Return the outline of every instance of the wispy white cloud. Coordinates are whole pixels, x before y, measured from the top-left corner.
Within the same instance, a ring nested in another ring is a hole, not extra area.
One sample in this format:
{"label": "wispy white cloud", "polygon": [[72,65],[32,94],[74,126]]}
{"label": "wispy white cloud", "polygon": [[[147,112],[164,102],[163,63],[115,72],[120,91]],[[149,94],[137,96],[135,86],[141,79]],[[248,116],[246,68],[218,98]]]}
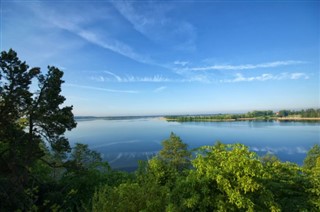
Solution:
{"label": "wispy white cloud", "polygon": [[309,76],[304,73],[292,73],[290,77],[290,79],[302,79],[300,78],[305,79],[309,79]]}
{"label": "wispy white cloud", "polygon": [[90,79],[97,82],[105,82],[106,81],[105,77],[101,76],[91,76]]}
{"label": "wispy white cloud", "polygon": [[180,82],[192,82],[205,83],[209,83],[213,82],[213,79],[207,75],[203,75],[202,73],[202,75],[196,74],[198,75],[193,75],[185,77],[185,78],[180,80]]}
{"label": "wispy white cloud", "polygon": [[166,89],[168,88],[166,86],[162,86],[160,87],[159,87],[155,89],[154,90],[153,92],[157,93],[161,92]]}
{"label": "wispy white cloud", "polygon": [[161,42],[169,45],[173,44],[172,41],[175,41],[174,46],[176,49],[187,50],[191,50],[195,49],[195,42],[196,32],[195,28],[191,23],[181,20],[170,18],[169,12],[175,7],[167,2],[145,2],[144,4],[140,4],[139,2],[123,0],[118,0],[116,1],[112,1],[114,6],[118,11],[126,20],[132,24],[135,30],[136,30],[149,39],[157,42]]}
{"label": "wispy white cloud", "polygon": [[75,13],[76,9],[73,10],[70,15],[68,15],[70,11],[64,13],[56,8],[52,8],[45,4],[39,3],[35,6],[33,5],[29,7],[36,15],[49,24],[59,28],[65,30],[78,36],[90,43],[98,46],[102,48],[107,49],[121,55],[141,63],[153,64],[153,62],[148,56],[137,53],[132,47],[127,44],[112,37],[106,33],[103,33],[89,26],[97,21],[104,21],[108,13],[105,11],[100,11],[96,12],[96,8],[90,8],[85,10],[87,11],[83,14],[83,11]]}
{"label": "wispy white cloud", "polygon": [[247,82],[258,81],[277,80],[283,80],[288,79],[292,80],[305,79],[309,79],[309,77],[307,74],[303,73],[287,73],[286,72],[276,75],[271,74],[267,73],[263,74],[259,76],[247,77],[243,76],[243,74],[239,73],[236,74],[234,79],[221,80],[220,82],[232,83],[239,82]]}
{"label": "wispy white cloud", "polygon": [[136,90],[119,90],[103,88],[97,87],[89,86],[74,84],[66,83],[68,84],[64,84],[64,86],[70,87],[74,87],[78,88],[94,90],[99,91],[101,91],[115,93],[124,93],[135,94],[140,92]]}
{"label": "wispy white cloud", "polygon": [[124,81],[122,82],[171,82],[174,80],[167,78],[163,77],[159,75],[154,75],[156,76],[148,77],[142,77],[128,76],[122,80]]}
{"label": "wispy white cloud", "polygon": [[124,56],[134,60],[138,62],[150,64],[154,63],[153,62],[150,58],[147,57],[137,53],[128,45],[122,42],[115,39],[109,38],[105,36],[104,35],[102,39],[102,36],[94,32],[82,29],[74,30],[70,29],[68,30],[76,34],[89,42],[90,42],[103,48],[107,49]]}
{"label": "wispy white cloud", "polygon": [[119,76],[109,71],[104,71],[104,73],[108,74],[115,78],[117,81],[121,82],[123,79]]}
{"label": "wispy white cloud", "polygon": [[[90,79],[99,82],[108,82],[131,83],[137,83],[141,82],[150,83],[165,83],[163,82],[172,83],[189,83],[193,82],[204,83],[210,83],[219,82],[219,81],[216,77],[209,74],[188,74],[186,73],[181,75],[181,78],[169,78],[161,76],[162,75],[146,76],[142,77],[129,75],[121,76],[109,71],[104,71],[103,73],[109,76],[92,76]],[[224,79],[220,80],[220,82],[225,83],[248,82],[257,81],[280,80],[297,80],[302,79],[306,80],[310,78],[306,73],[298,72],[291,73],[283,72],[284,73],[276,74],[266,73],[256,76],[246,76],[241,73],[234,74],[234,78],[230,79]]]}
{"label": "wispy white cloud", "polygon": [[185,66],[190,63],[188,61],[184,61],[176,60],[175,62],[174,60],[174,65],[178,65]]}
{"label": "wispy white cloud", "polygon": [[112,72],[108,71],[104,71],[103,73],[104,73],[111,76],[111,78],[107,76],[100,76],[102,75],[96,76],[91,76],[90,79],[99,82],[105,82],[110,81],[122,83],[136,83],[140,82],[151,83],[162,83],[166,82],[171,83],[180,83],[191,82],[208,83],[212,82],[212,80],[208,75],[202,74],[198,74],[190,75],[178,78],[169,78],[161,76],[162,75],[146,76],[142,77],[138,76],[127,75],[123,77],[119,76]]}
{"label": "wispy white cloud", "polygon": [[185,70],[196,71],[200,71],[219,70],[245,70],[263,68],[273,68],[283,66],[294,65],[306,63],[305,61],[289,60],[285,61],[278,61],[263,63],[257,64],[253,64],[233,65],[218,65],[199,67],[189,68],[185,68]]}
{"label": "wispy white cloud", "polygon": [[[91,80],[92,80],[100,82],[110,81],[114,81],[124,83],[147,82],[152,82],[156,83],[163,82],[172,82],[175,80],[167,78],[160,75],[149,76],[143,77],[128,75],[127,75],[123,77],[116,74],[112,72],[108,71],[104,71],[103,73],[109,75],[108,76],[93,76],[92,75]],[[111,77],[107,77],[110,76],[112,77],[110,78]]]}

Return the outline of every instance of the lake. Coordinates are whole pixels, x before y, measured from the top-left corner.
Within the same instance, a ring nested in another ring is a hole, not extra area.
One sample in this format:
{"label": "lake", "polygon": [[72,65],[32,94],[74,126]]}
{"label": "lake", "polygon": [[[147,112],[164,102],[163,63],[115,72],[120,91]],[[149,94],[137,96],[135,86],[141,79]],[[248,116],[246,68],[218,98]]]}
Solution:
{"label": "lake", "polygon": [[320,122],[289,122],[267,121],[247,121],[225,122],[168,122],[160,118],[134,118],[110,120],[106,119],[77,119],[78,124],[77,128],[66,134],[72,146],[77,142],[88,144],[90,149],[100,152],[105,160],[114,168],[128,170],[136,169],[138,160],[146,160],[152,158],[162,148],[161,141],[168,138],[172,132],[178,135],[188,145],[190,149],[205,145],[213,145],[216,141],[220,141],[224,143],[241,143],[248,146],[260,155],[264,155],[268,152],[274,154],[283,161],[289,161],[302,164],[307,151],[315,144],[320,144]]}

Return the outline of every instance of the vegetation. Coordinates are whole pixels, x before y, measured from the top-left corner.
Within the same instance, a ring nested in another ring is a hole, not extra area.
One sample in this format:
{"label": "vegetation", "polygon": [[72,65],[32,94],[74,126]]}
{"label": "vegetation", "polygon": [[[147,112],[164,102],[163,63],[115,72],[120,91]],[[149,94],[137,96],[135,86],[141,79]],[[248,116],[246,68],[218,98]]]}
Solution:
{"label": "vegetation", "polygon": [[282,117],[299,116],[303,118],[319,118],[320,116],[320,109],[313,109],[311,108],[309,109],[297,111],[284,110],[280,110],[279,112],[279,114],[278,116]]}
{"label": "vegetation", "polygon": [[227,121],[258,120],[297,120],[295,121],[302,120],[316,120],[314,121],[320,120],[320,109],[309,109],[305,110],[296,111],[288,110],[281,110],[278,112],[274,112],[270,110],[262,111],[254,111],[243,114],[224,114],[208,115],[182,116],[167,116],[165,117],[167,121],[187,122],[191,122],[222,121]]}
{"label": "vegetation", "polygon": [[170,138],[162,142],[163,149],[161,150],[160,150],[158,158],[166,163],[167,165],[172,167],[177,170],[182,170],[190,166],[191,153],[187,150],[187,144],[183,143],[181,139],[173,133],[171,133]]}
{"label": "vegetation", "polygon": [[97,188],[92,200],[92,210],[97,211],[101,210],[112,211],[192,211],[306,211],[319,211],[320,198],[319,169],[316,167],[304,168],[292,163],[284,163],[273,157],[260,158],[245,146],[240,144],[227,145],[218,142],[214,145],[201,147],[197,150],[195,158],[191,161],[192,167],[180,172],[168,164],[163,163],[158,158],[154,158],[142,166],[134,175],[134,179],[116,186],[101,186]]}
{"label": "vegetation", "polygon": [[[71,150],[70,149],[69,143],[63,135],[66,130],[70,130],[76,126],[73,118],[72,107],[59,107],[66,99],[60,95],[63,73],[55,67],[48,67],[48,71],[46,75],[41,74],[40,68],[35,68],[29,69],[25,62],[21,62],[18,58],[16,52],[10,50],[7,52],[2,52],[0,63],[1,68],[0,77],[1,81],[0,88],[0,153],[1,159],[0,163],[2,195],[7,196],[1,199],[8,199],[1,207],[12,206],[24,208],[32,204],[31,196],[33,196],[33,191],[39,188],[29,185],[34,184],[35,186],[37,179],[30,170],[41,167],[34,167],[35,164],[42,166],[38,163],[47,163],[51,165],[51,161],[45,161],[44,157],[47,149],[49,149],[55,154],[62,155]],[[38,90],[34,93],[30,91],[30,87],[32,80],[38,80]]]}
{"label": "vegetation", "polygon": [[[320,156],[319,145],[315,145],[308,153],[303,167],[288,162],[284,163],[272,155],[260,157],[242,144],[223,144],[219,142],[212,146],[203,146],[191,152],[179,137],[173,133],[162,142],[163,148],[158,155],[148,161],[140,161],[138,169],[133,173],[129,173],[112,170],[107,162],[103,162],[101,156],[96,152],[89,149],[88,145],[78,144],[71,148],[68,141],[63,135],[66,130],[70,130],[76,126],[72,112],[72,107],[61,106],[65,99],[60,93],[63,73],[55,67],[50,67],[46,75],[41,74],[39,67],[30,69],[25,62],[21,62],[13,50],[1,53],[0,96],[0,211],[216,211],[320,211]],[[34,94],[29,90],[33,80],[38,80],[39,89]]]}

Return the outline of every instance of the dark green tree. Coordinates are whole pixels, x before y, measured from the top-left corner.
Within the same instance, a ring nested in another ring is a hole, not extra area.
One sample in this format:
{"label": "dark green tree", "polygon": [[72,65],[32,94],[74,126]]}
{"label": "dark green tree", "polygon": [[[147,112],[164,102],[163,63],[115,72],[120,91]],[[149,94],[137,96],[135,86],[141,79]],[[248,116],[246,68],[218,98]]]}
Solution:
{"label": "dark green tree", "polygon": [[[302,168],[297,165],[297,164],[286,162],[285,163],[274,160],[263,165],[267,173],[272,177],[263,181],[264,186],[270,191],[272,192],[274,200],[276,201],[282,211],[312,211],[315,209],[310,202],[310,198],[308,190],[312,189],[312,185],[307,174],[303,172]],[[313,198],[316,195],[312,195]]]}
{"label": "dark green tree", "polygon": [[[0,207],[4,209],[14,209],[18,208],[25,210],[33,203],[26,195],[25,191],[34,179],[29,169],[39,160],[43,160],[47,147],[51,151],[57,152],[62,154],[66,152],[70,151],[69,141],[63,136],[66,130],[70,130],[76,126],[72,112],[72,106],[60,107],[66,99],[60,94],[61,88],[63,72],[56,68],[49,66],[47,74],[41,74],[40,68],[30,68],[25,62],[21,62],[17,56],[16,52],[11,49],[7,52],[2,52],[0,60],[0,152],[0,174],[1,200]],[[38,81],[38,91],[32,92],[30,88],[33,81]]]}
{"label": "dark green tree", "polygon": [[279,112],[279,116],[282,117],[286,117],[290,115],[291,113],[291,111],[289,110],[280,110]]}
{"label": "dark green tree", "polygon": [[110,169],[110,168],[108,164],[103,162],[102,159],[101,155],[97,152],[89,149],[87,144],[83,144],[77,143],[76,144],[71,153],[71,157],[69,161],[69,163],[73,163],[75,169],[80,170],[86,170],[98,168],[101,166],[106,167],[104,168]]}
{"label": "dark green tree", "polygon": [[107,162],[103,162],[101,155],[97,152],[88,148],[88,145],[84,144],[77,143],[72,149],[69,160],[65,162],[64,166],[66,169],[61,178],[58,182],[57,190],[62,191],[58,195],[52,196],[54,195],[48,196],[47,200],[49,200],[51,205],[59,205],[59,210],[68,211],[79,211],[83,207],[88,207],[90,204],[90,200],[95,192],[95,188],[101,184],[104,184],[108,182],[108,178],[111,173],[110,167]]}

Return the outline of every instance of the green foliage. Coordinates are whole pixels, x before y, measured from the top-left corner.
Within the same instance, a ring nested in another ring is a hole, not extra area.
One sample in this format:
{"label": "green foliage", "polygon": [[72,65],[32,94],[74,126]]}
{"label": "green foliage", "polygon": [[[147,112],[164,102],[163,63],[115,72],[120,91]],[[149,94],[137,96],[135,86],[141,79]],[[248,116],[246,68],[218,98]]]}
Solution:
{"label": "green foliage", "polygon": [[266,165],[266,170],[272,177],[264,181],[264,185],[273,193],[275,201],[279,204],[281,210],[286,211],[309,211],[313,208],[309,201],[309,196],[308,189],[312,186],[308,179],[308,175],[304,172],[303,172],[302,168],[295,164],[287,162],[283,163],[279,161],[275,161]]}
{"label": "green foliage", "polygon": [[311,117],[320,117],[320,109],[316,109],[310,108],[311,109],[303,110],[300,112],[302,117],[308,117],[306,118]]}
{"label": "green foliage", "polygon": [[267,153],[267,154],[261,157],[260,158],[260,162],[261,160],[262,164],[266,166],[272,164],[276,162],[280,162],[279,160],[275,155]]}
{"label": "green foliage", "polygon": [[107,163],[103,163],[102,160],[101,155],[95,151],[89,149],[87,144],[83,144],[77,143],[76,144],[71,153],[71,156],[69,162],[68,160],[69,168],[70,168],[76,171],[86,170],[98,168],[99,167],[104,168],[108,170],[110,169],[110,167]]}
{"label": "green foliage", "polygon": [[311,169],[317,167],[317,162],[319,161],[320,155],[320,145],[316,144],[308,151],[308,152],[306,157],[304,161],[304,168],[309,169]]}
{"label": "green foliage", "polygon": [[164,185],[168,184],[172,185],[174,182],[177,174],[177,170],[172,166],[169,165],[162,160],[159,160],[159,159],[155,157],[148,162],[148,174],[151,176],[155,183],[159,184],[160,185]]}
{"label": "green foliage", "polygon": [[[107,162],[103,162],[101,156],[96,152],[89,149],[87,145],[77,144],[72,150],[70,158],[66,163],[62,163],[63,167],[59,167],[60,171],[58,175],[52,175],[56,170],[58,168],[51,167],[47,176],[49,180],[41,182],[40,187],[39,196],[42,196],[37,200],[37,204],[40,210],[47,210],[53,208],[58,210],[69,211],[79,210],[84,208],[91,207],[91,199],[95,191],[95,188],[103,184],[110,183],[111,179],[117,178],[117,180],[121,179],[120,175],[113,176],[114,172],[110,168]],[[52,157],[50,161],[54,161],[57,159]],[[122,181],[128,181],[127,177]],[[78,164],[74,161],[80,162]],[[111,182],[113,185],[115,182]]]}
{"label": "green foliage", "polygon": [[247,113],[247,115],[249,118],[258,117],[263,117],[274,116],[274,112],[270,110],[266,110],[268,111],[255,111]]}
{"label": "green foliage", "polygon": [[279,112],[279,116],[282,117],[286,117],[292,114],[293,113],[289,110],[280,110]]}
{"label": "green foliage", "polygon": [[213,194],[211,202],[215,202],[209,207],[219,210],[228,210],[226,209],[251,211],[260,210],[276,210],[277,206],[272,198],[272,194],[266,190],[261,180],[270,176],[265,172],[262,164],[255,153],[249,151],[248,148],[240,144],[228,145],[218,143],[214,146],[208,146],[200,148],[201,152],[193,162],[195,169],[191,171],[196,178],[207,184],[207,189],[211,187],[212,190],[207,192]]}
{"label": "green foliage", "polygon": [[320,211],[320,162],[319,157],[317,161],[317,166],[312,169],[311,171],[307,171],[308,175],[307,176],[310,183],[311,184],[307,191],[309,194],[309,201],[312,205],[313,206],[312,209],[314,211]]}
{"label": "green foliage", "polygon": [[165,211],[166,204],[167,200],[168,189],[165,187],[152,182],[153,181],[146,181],[142,184],[135,182],[131,182],[123,183],[115,187],[108,186],[108,185],[100,187],[98,189],[94,194],[92,200],[92,207],[91,211]]}
{"label": "green foliage", "polygon": [[126,182],[114,187],[108,185],[100,188],[96,191],[92,201],[92,211],[98,211],[102,210],[111,211],[159,211],[172,210],[176,207],[173,203],[175,198],[171,192],[178,182],[179,176],[185,176],[184,170],[189,167],[191,154],[187,149],[187,145],[183,143],[179,137],[172,133],[171,133],[170,138],[162,142],[163,148],[159,153],[158,157],[154,157],[146,163],[140,161],[140,165],[137,171],[135,180],[131,182]]}
{"label": "green foliage", "polygon": [[77,143],[75,147],[73,148],[71,153],[71,157],[66,166],[67,170],[59,181],[59,186],[61,186],[66,193],[64,193],[64,196],[68,196],[69,198],[68,202],[64,203],[64,208],[70,208],[74,210],[80,205],[79,202],[85,205],[89,204],[90,199],[93,195],[95,188],[101,184],[106,182],[106,178],[107,174],[110,170],[110,167],[107,162],[103,162],[100,154],[96,152],[89,149],[87,145]]}
{"label": "green foliage", "polygon": [[180,171],[186,168],[190,165],[191,151],[190,153],[187,149],[187,144],[183,143],[181,139],[173,133],[171,133],[169,139],[163,141],[162,144],[163,148],[160,150],[159,154],[159,158],[169,165]]}
{"label": "green foliage", "polygon": [[185,169],[181,172],[174,168],[168,161],[155,157],[147,163],[140,162],[140,166],[136,173],[136,178],[116,186],[108,185],[100,187],[96,190],[92,202],[92,210],[97,211],[101,210],[108,211],[204,211],[318,211],[320,207],[320,169],[317,165],[311,170],[304,169],[293,163],[284,163],[280,161],[273,155],[267,155],[261,158],[254,153],[249,151],[248,147],[240,144],[226,145],[218,142],[216,145],[200,147],[195,153],[196,157],[192,162],[193,168]]}
{"label": "green foliage", "polygon": [[311,184],[307,190],[309,194],[309,202],[317,209],[313,211],[319,211],[320,209],[320,146],[316,143],[308,152],[306,157],[304,161],[304,167],[303,165],[304,170],[307,174],[308,180]]}
{"label": "green foliage", "polygon": [[[70,130],[76,126],[72,112],[72,107],[61,107],[65,99],[61,94],[60,96],[63,72],[56,68],[50,66],[47,75],[42,75],[39,68],[29,68],[25,62],[21,62],[17,56],[16,52],[10,49],[8,52],[2,51],[0,61],[0,141],[0,164],[1,192],[1,196],[8,196],[5,202],[0,201],[1,209],[21,209],[25,210],[32,206],[33,202],[29,191],[34,191],[34,183],[32,183],[35,179],[31,170],[38,161],[44,159],[46,149],[44,144],[49,144],[52,150],[58,152],[63,153],[69,151],[70,147],[68,141],[63,135],[66,130]],[[37,79],[39,88],[36,94],[30,91],[31,83]]]}

